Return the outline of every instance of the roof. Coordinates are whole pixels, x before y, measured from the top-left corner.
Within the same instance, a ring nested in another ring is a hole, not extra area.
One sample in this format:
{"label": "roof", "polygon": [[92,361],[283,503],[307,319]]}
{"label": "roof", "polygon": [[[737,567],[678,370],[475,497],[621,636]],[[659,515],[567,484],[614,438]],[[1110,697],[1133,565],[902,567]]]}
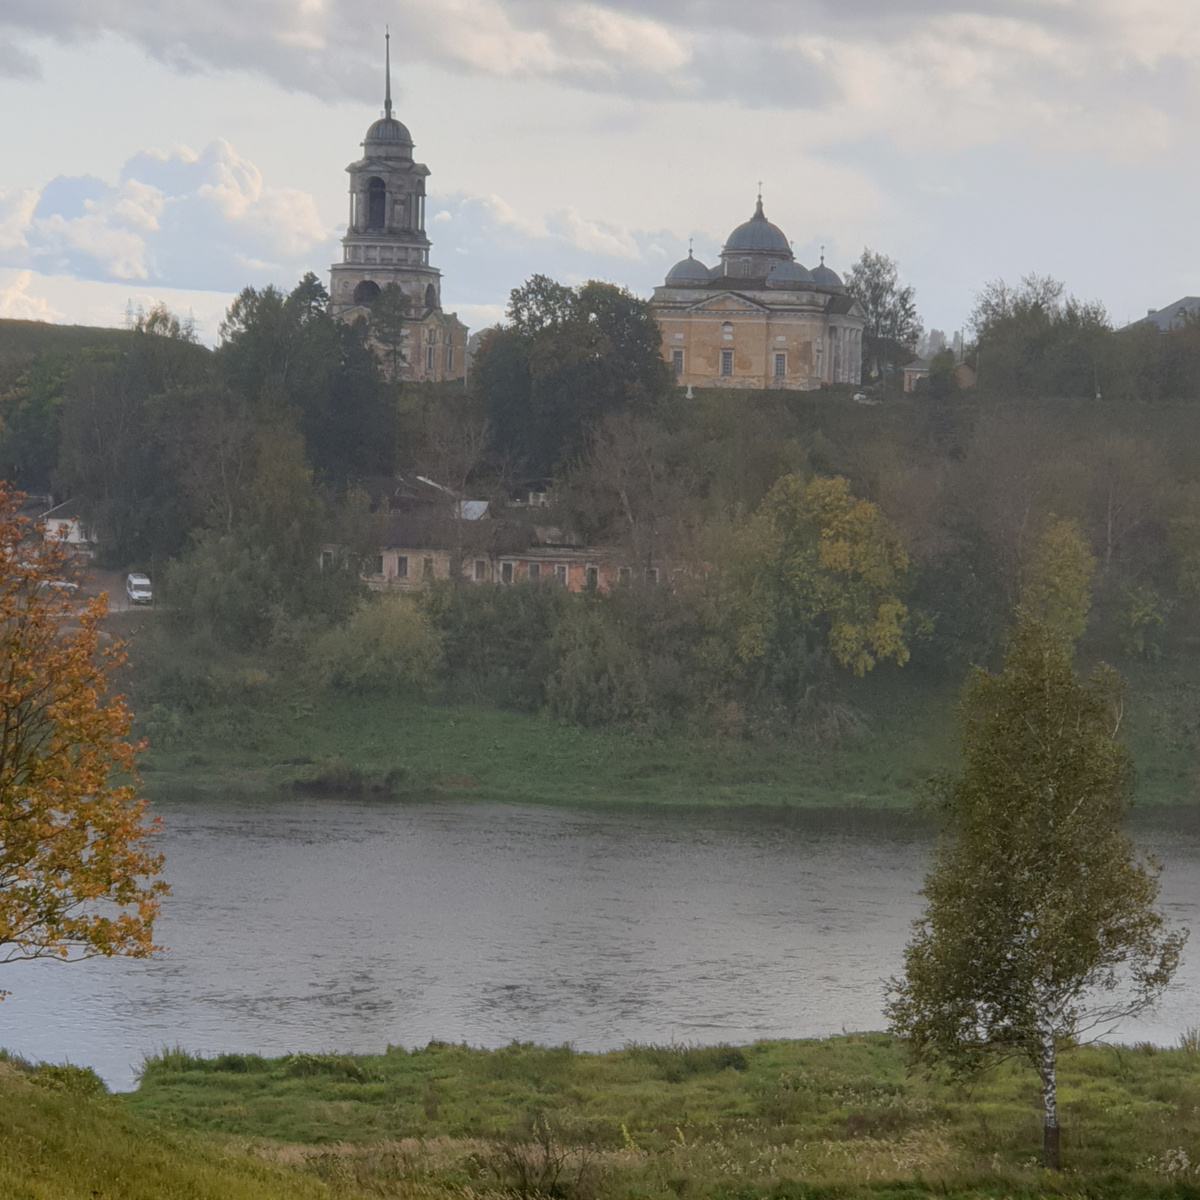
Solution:
{"label": "roof", "polygon": [[930,361],[919,357],[912,360],[903,367],[904,372],[918,373],[923,372],[927,373],[930,369]]}
{"label": "roof", "polygon": [[1200,313],[1200,297],[1187,296],[1156,310],[1150,310],[1146,316],[1130,325],[1153,324],[1163,333],[1181,327],[1193,314]]}
{"label": "roof", "polygon": [[401,145],[411,148],[413,143],[410,133],[405,125],[391,116],[386,116],[374,122],[369,128],[366,135],[365,142],[370,143],[381,143],[395,145]]}
{"label": "roof", "polygon": [[730,235],[724,247],[724,252],[750,250],[778,252],[791,257],[791,249],[787,237],[780,229],[765,218],[761,197],[759,197],[754,214],[750,220],[737,227]]}
{"label": "roof", "polygon": [[800,263],[792,261],[779,263],[772,268],[766,280],[767,286],[785,288],[791,285],[805,285],[814,283],[812,274]]}
{"label": "roof", "polygon": [[675,264],[666,275],[667,283],[682,282],[707,282],[710,277],[710,269],[694,258],[692,253],[689,249],[688,257]]}
{"label": "roof", "polygon": [[486,521],[474,520],[460,521],[443,512],[418,510],[404,513],[393,513],[389,520],[383,546],[388,549],[433,550],[449,550],[461,547],[463,554],[518,554],[535,543],[536,537],[533,527],[522,522],[500,519]]}
{"label": "roof", "polygon": [[843,283],[840,277],[822,262],[810,272],[813,278],[819,285],[827,287],[842,287]]}

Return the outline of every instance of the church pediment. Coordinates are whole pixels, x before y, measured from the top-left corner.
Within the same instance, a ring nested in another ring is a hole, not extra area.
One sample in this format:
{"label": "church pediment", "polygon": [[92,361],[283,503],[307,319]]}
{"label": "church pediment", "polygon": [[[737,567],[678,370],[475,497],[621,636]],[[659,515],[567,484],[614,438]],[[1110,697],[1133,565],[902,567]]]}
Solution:
{"label": "church pediment", "polygon": [[692,312],[745,312],[762,313],[770,311],[767,305],[757,302],[742,294],[733,292],[722,292],[690,306],[687,311]]}

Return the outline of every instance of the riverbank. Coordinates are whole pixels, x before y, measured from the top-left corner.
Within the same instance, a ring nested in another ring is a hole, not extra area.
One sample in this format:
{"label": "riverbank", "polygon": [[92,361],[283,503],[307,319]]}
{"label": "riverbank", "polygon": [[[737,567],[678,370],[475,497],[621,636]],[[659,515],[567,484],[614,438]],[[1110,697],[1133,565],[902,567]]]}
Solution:
{"label": "riverbank", "polygon": [[858,1034],[818,1041],[771,1041],[739,1047],[638,1047],[598,1055],[527,1045],[487,1051],[440,1043],[373,1056],[296,1055],[275,1059],[230,1054],[203,1060],[175,1050],[147,1061],[139,1090],[120,1099],[129,1115],[154,1126],[251,1141],[265,1158],[293,1164],[304,1176],[352,1181],[375,1195],[557,1196],[569,1200],[621,1197],[855,1197],[994,1196],[1183,1197],[1196,1195],[1200,1172],[1189,1158],[1200,1134],[1200,1045],[1194,1036],[1170,1051],[1149,1046],[1079,1048],[1063,1053],[1060,1078],[1065,1172],[1057,1177],[1040,1171],[1039,1087],[1032,1069],[1009,1062],[964,1087],[908,1074],[903,1048],[885,1034]]}

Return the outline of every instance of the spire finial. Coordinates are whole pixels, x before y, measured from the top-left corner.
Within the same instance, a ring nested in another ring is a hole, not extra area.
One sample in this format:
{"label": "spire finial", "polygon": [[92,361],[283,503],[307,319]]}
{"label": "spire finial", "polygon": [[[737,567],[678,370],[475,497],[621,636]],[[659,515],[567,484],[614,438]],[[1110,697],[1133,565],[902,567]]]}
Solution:
{"label": "spire finial", "polygon": [[390,28],[385,25],[385,117],[390,119],[392,115],[392,106],[390,76]]}
{"label": "spire finial", "polygon": [[761,179],[758,183],[758,191],[756,207],[756,216],[760,217],[764,217],[762,191],[762,182]]}
{"label": "spire finial", "polygon": [[693,258],[693,238],[689,236],[689,259]]}
{"label": "spire finial", "polygon": [[820,250],[821,250],[820,257],[820,265],[824,267],[825,257],[825,247],[822,243]]}

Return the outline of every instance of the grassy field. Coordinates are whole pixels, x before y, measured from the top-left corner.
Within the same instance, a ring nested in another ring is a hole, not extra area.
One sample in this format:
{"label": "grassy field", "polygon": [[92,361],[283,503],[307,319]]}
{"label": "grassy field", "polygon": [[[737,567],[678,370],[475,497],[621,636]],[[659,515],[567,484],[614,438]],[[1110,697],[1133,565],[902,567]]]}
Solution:
{"label": "grassy field", "polygon": [[1061,1076],[1065,1171],[1058,1177],[1041,1172],[1038,1085],[1032,1071],[1015,1063],[1000,1067],[967,1088],[908,1075],[901,1048],[884,1034],[862,1034],[820,1041],[764,1042],[745,1047],[632,1047],[599,1056],[520,1044],[491,1052],[435,1043],[410,1053],[396,1047],[376,1057],[298,1055],[271,1060],[237,1054],[202,1060],[177,1050],[148,1061],[139,1089],[124,1100],[138,1120],[228,1137],[264,1139],[279,1157],[322,1179],[349,1178],[378,1196],[410,1195],[437,1188],[466,1197],[547,1195],[573,1200],[694,1197],[737,1198],[986,1196],[1197,1197],[1200,1189],[1200,1045],[1177,1049],[1092,1047],[1067,1052]]}

